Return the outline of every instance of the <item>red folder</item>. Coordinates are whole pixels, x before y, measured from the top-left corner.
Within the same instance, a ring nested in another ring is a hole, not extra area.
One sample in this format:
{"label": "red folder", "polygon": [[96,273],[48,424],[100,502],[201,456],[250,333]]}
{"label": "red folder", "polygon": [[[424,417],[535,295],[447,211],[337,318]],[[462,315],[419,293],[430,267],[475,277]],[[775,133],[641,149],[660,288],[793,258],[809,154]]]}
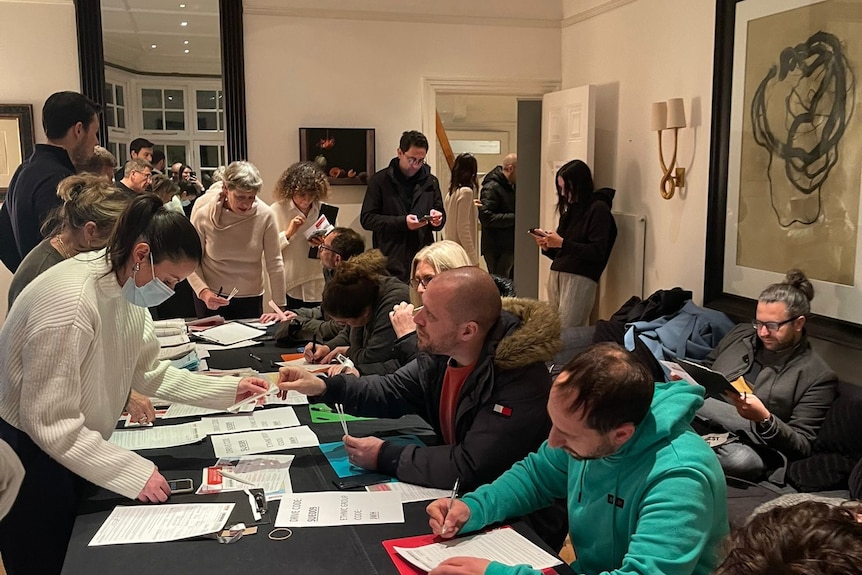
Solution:
{"label": "red folder", "polygon": [[[382,544],[401,575],[425,575],[425,572],[403,559],[394,549],[394,547],[414,548],[442,541],[442,539],[432,534],[422,535],[383,541]],[[553,567],[542,571],[545,575],[556,575],[557,573]],[[499,528],[507,528],[511,529],[511,526],[506,525]]]}

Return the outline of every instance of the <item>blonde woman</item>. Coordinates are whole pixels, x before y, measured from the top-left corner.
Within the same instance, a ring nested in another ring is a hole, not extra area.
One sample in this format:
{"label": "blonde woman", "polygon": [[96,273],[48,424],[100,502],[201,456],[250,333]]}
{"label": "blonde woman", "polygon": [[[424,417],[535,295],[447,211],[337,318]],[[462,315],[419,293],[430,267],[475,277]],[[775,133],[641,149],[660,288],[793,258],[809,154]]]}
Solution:
{"label": "blonde woman", "polygon": [[478,189],[477,172],[478,168],[476,159],[472,154],[462,153],[457,156],[452,168],[449,189],[444,199],[444,206],[447,219],[443,232],[443,238],[457,243],[463,248],[470,260],[470,265],[478,265],[477,239],[477,229],[478,211],[474,201],[475,195]]}
{"label": "blonde woman", "polygon": [[276,184],[274,192],[275,202],[272,206],[280,233],[282,257],[284,261],[284,272],[287,307],[291,309],[317,306],[321,302],[324,285],[323,271],[319,261],[309,257],[309,248],[322,244],[322,237],[308,241],[303,234],[313,225],[319,216],[321,202],[327,198],[329,190],[328,180],[323,172],[312,162],[300,162],[292,165],[283,173]]}
{"label": "blonde woman", "polygon": [[[200,265],[188,278],[196,296],[195,307],[199,317],[220,314],[227,319],[260,317],[263,311],[264,273],[268,276],[274,302],[284,307],[284,278],[278,228],[273,210],[256,196],[263,184],[258,168],[246,161],[235,161],[225,169],[223,196],[200,209],[192,217],[192,223],[200,235],[204,250]],[[229,301],[228,296],[234,288],[237,292]]]}

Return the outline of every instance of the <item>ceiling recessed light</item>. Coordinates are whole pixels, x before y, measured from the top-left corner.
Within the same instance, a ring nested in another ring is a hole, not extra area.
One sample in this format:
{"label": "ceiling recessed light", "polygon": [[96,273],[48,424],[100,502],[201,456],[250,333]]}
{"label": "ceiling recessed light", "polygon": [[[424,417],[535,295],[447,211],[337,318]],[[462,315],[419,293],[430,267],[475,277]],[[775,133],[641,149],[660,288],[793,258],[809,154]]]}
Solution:
{"label": "ceiling recessed light", "polygon": [[157,48],[157,45],[156,44],[152,44],[151,47],[153,49]]}
{"label": "ceiling recessed light", "polygon": [[179,24],[183,27],[186,27],[188,24],[188,22],[184,21],[183,21]]}
{"label": "ceiling recessed light", "polygon": [[181,8],[185,8],[186,6],[186,4],[180,4],[179,7]]}
{"label": "ceiling recessed light", "polygon": [[188,39],[187,41],[186,39],[184,42],[184,45],[188,45],[189,43]]}
{"label": "ceiling recessed light", "polygon": [[189,49],[185,49],[184,51],[187,55],[190,51]]}

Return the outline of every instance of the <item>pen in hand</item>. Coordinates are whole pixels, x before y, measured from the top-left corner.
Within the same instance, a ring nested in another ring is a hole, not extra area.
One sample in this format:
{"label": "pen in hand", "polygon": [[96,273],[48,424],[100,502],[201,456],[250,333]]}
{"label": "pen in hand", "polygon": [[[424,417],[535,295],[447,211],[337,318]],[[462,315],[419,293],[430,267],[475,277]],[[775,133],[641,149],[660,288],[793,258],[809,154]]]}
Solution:
{"label": "pen in hand", "polygon": [[456,499],[460,484],[460,477],[455,480],[450,497],[449,504],[447,509],[446,516],[444,516],[443,525],[441,531],[441,535],[445,535],[446,531],[446,525],[445,521],[452,509],[452,507]]}

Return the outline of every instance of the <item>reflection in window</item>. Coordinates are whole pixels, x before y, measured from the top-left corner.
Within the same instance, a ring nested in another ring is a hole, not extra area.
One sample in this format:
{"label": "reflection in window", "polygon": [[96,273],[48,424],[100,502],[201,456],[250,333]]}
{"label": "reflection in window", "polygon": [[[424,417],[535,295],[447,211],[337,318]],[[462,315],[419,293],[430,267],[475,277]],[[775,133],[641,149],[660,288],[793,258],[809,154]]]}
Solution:
{"label": "reflection in window", "polygon": [[104,86],[105,103],[104,114],[107,126],[125,130],[126,125],[124,89],[123,85],[106,82]]}
{"label": "reflection in window", "polygon": [[184,90],[174,89],[141,88],[141,97],[143,129],[161,131],[185,131],[185,113]]}

